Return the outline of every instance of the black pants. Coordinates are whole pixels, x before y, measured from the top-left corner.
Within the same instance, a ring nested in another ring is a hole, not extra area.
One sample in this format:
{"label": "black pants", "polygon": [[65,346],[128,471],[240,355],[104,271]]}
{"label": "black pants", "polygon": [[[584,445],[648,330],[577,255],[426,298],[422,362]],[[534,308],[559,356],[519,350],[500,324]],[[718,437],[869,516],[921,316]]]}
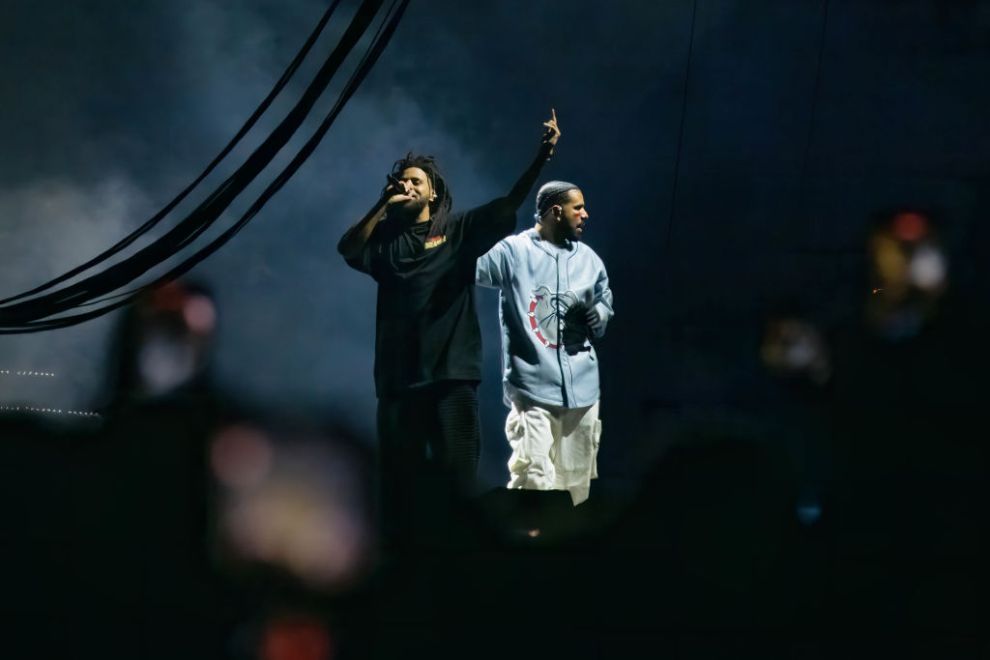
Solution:
{"label": "black pants", "polygon": [[442,526],[450,521],[452,501],[470,493],[474,486],[480,452],[480,433],[476,381],[443,381],[397,396],[380,398],[378,408],[380,502],[382,529],[386,546],[404,545],[425,534],[442,532]]}

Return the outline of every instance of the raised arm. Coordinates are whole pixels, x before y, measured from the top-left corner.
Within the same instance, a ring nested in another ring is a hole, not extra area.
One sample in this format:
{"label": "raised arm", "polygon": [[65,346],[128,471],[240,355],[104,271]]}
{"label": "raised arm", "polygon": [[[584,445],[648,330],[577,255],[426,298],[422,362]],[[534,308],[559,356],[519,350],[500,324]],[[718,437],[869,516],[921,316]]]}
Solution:
{"label": "raised arm", "polygon": [[484,205],[466,212],[462,218],[462,226],[470,246],[465,252],[473,272],[475,267],[474,260],[489,250],[500,240],[513,231],[516,221],[516,212],[535,183],[543,166],[552,155],[560,134],[555,111],[552,110],[551,118],[542,124],[545,128],[536,157],[506,196],[499,197]]}
{"label": "raised arm", "polygon": [[520,177],[504,199],[511,205],[514,210],[519,208],[534,185],[545,163],[550,160],[561,134],[554,108],[551,108],[551,118],[542,124],[546,129],[543,134],[540,146],[535,158],[529,166]]}

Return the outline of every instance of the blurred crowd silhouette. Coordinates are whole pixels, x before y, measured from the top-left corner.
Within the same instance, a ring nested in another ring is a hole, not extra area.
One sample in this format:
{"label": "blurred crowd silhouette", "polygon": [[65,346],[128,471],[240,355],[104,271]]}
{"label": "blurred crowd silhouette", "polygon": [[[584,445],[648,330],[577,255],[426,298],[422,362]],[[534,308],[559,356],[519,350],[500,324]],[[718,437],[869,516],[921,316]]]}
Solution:
{"label": "blurred crowd silhouette", "polygon": [[956,283],[935,215],[915,208],[878,213],[865,243],[863,277],[839,323],[821,323],[813,297],[782,301],[760,317],[760,342],[753,349],[766,392],[741,410],[749,423],[696,422],[679,426],[630,499],[593,485],[590,501],[574,508],[565,492],[496,491],[455,501],[439,475],[425,475],[412,527],[420,532],[400,555],[382,551],[377,541],[374,445],[332,420],[280,419],[245,409],[216,390],[210,378],[210,352],[223,306],[203,287],[178,281],[158,289],[129,309],[119,328],[100,415],[70,425],[33,413],[7,411],[0,420],[3,502],[4,644],[18,644],[6,657],[251,658],[286,660],[381,657],[835,657],[841,654],[912,652],[931,657],[977,657],[990,651],[982,620],[987,589],[987,441],[979,424],[981,381],[987,374],[987,310],[971,283]]}

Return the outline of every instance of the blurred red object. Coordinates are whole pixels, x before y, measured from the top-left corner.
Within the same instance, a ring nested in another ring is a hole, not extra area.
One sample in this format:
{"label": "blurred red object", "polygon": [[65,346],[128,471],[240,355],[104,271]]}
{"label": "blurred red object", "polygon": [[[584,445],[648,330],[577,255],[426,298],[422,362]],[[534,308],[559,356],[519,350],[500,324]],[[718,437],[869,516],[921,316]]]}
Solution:
{"label": "blurred red object", "polygon": [[261,642],[260,655],[261,660],[330,660],[332,656],[332,645],[329,631],[320,621],[307,617],[287,617],[270,620],[264,630]]}

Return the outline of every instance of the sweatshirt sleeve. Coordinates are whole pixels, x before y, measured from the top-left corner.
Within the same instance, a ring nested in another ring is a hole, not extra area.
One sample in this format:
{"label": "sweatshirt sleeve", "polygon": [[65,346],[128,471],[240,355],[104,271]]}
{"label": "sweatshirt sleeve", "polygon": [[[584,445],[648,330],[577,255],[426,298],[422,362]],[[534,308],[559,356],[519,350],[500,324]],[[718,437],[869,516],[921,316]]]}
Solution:
{"label": "sweatshirt sleeve", "polygon": [[475,273],[475,281],[477,285],[489,288],[502,288],[509,279],[512,255],[510,247],[507,241],[503,239],[485,254],[478,258]]}
{"label": "sweatshirt sleeve", "polygon": [[614,315],[613,302],[613,295],[609,285],[608,277],[604,265],[599,260],[599,273],[594,288],[594,304],[592,308],[598,319],[591,322],[590,329],[593,337],[597,339],[604,335],[608,323]]}

